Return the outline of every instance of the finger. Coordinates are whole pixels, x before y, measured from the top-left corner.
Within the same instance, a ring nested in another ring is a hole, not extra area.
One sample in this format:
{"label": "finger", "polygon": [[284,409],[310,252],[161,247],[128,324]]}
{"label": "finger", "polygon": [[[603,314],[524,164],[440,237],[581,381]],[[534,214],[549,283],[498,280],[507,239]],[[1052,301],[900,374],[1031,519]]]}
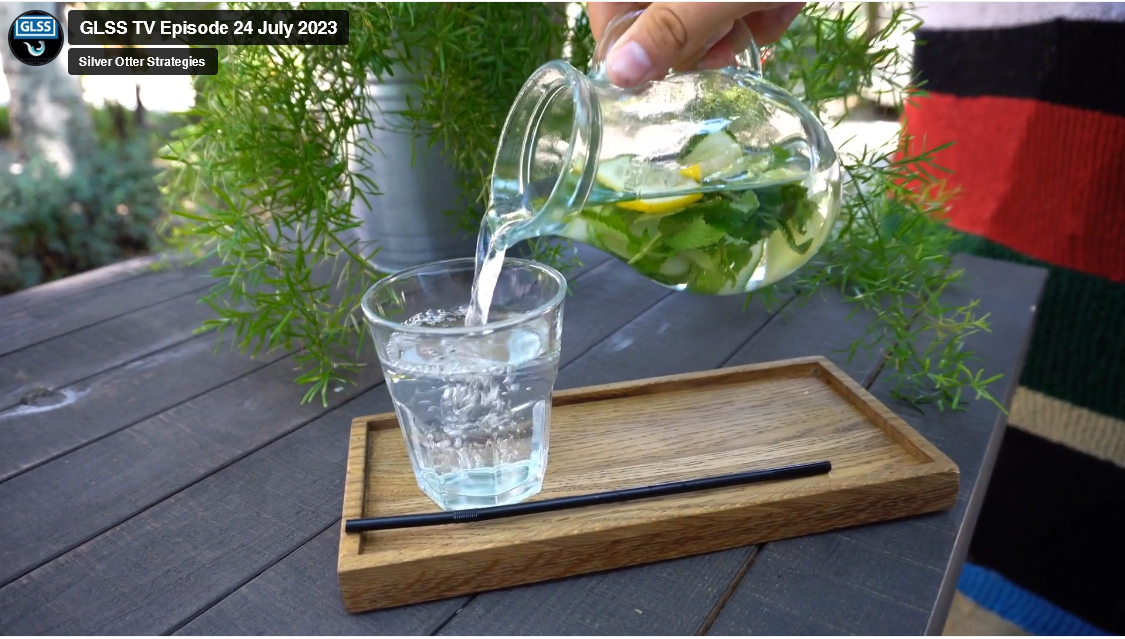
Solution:
{"label": "finger", "polygon": [[754,35],[755,42],[760,45],[770,44],[777,41],[788,28],[803,8],[805,3],[790,2],[779,7],[765,11],[752,14],[745,17],[745,21]]}
{"label": "finger", "polygon": [[781,5],[783,3],[674,3],[656,2],[647,7],[614,46],[608,55],[607,63],[610,79],[620,86],[634,86],[661,74],[670,68],[680,66],[705,49],[704,45],[718,32],[749,13],[767,10]]}
{"label": "finger", "polygon": [[713,34],[700,50],[687,60],[674,67],[675,71],[687,71],[702,68],[719,68],[724,65],[717,67],[701,67],[700,64],[716,46],[728,38],[732,28],[737,24],[741,24],[741,20],[736,20],[731,24],[726,26]]}
{"label": "finger", "polygon": [[593,38],[597,42],[603,35],[609,21],[618,15],[631,11],[643,8],[651,3],[639,2],[588,2],[586,10]]}
{"label": "finger", "polygon": [[717,69],[733,65],[738,54],[744,51],[749,47],[752,40],[751,30],[742,19],[735,21],[727,35],[712,47],[708,51],[700,60],[697,68],[706,69]]}
{"label": "finger", "polygon": [[[716,69],[733,65],[737,55],[749,48],[751,43],[768,44],[775,42],[788,27],[805,3],[791,3],[787,6],[753,14],[736,22],[729,34],[707,52],[698,62],[697,69]],[[767,26],[758,26],[759,31],[754,31],[746,24],[751,21],[763,23]],[[789,11],[795,17],[781,16],[771,16],[767,14]],[[778,17],[784,26],[775,32]]]}

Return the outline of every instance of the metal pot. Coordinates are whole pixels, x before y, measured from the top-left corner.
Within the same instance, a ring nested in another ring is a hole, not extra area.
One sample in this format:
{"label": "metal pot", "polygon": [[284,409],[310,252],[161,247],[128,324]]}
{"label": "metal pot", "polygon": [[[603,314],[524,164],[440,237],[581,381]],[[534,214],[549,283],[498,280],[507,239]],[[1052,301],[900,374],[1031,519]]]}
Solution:
{"label": "metal pot", "polygon": [[363,162],[353,159],[349,162],[353,173],[364,174],[378,187],[380,194],[365,193],[370,206],[358,195],[353,199],[352,212],[363,223],[355,230],[368,255],[376,245],[380,250],[368,261],[378,270],[387,273],[433,261],[474,255],[476,236],[458,228],[456,215],[446,212],[463,210],[466,201],[457,185],[458,171],[445,159],[441,143],[430,146],[424,133],[411,132],[407,119],[400,114],[408,108],[407,96],[420,90],[418,85],[405,70],[396,69],[393,76],[370,79],[367,88],[369,113],[374,124],[357,129],[355,135],[364,137],[378,152],[354,146],[355,153],[362,153]]}

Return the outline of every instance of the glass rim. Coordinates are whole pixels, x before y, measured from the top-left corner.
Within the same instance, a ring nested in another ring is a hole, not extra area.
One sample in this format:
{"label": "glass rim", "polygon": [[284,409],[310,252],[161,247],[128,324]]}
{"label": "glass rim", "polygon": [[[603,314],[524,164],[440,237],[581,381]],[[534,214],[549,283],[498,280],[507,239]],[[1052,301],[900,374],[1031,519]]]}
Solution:
{"label": "glass rim", "polygon": [[422,270],[433,270],[437,272],[448,272],[455,266],[466,265],[475,271],[475,258],[470,257],[458,258],[429,262],[404,269],[381,279],[370,286],[361,298],[361,305],[365,318],[373,324],[388,328],[397,332],[432,335],[479,335],[517,326],[543,315],[562,304],[567,292],[567,280],[559,271],[545,264],[528,259],[505,256],[501,270],[501,274],[509,266],[538,270],[554,280],[558,286],[558,291],[549,299],[538,305],[534,309],[500,321],[487,323],[480,326],[429,327],[423,326],[409,326],[381,316],[370,307],[369,300],[378,289],[418,276]]}

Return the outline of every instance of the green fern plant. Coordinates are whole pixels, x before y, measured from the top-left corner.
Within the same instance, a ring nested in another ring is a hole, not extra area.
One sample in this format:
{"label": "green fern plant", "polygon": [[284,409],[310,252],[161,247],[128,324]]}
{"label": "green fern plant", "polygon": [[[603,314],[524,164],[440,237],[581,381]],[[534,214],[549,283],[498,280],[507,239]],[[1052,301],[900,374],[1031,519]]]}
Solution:
{"label": "green fern plant", "polygon": [[[478,226],[496,142],[507,111],[524,80],[543,62],[564,56],[582,70],[594,46],[585,16],[569,22],[560,3],[481,3],[421,4],[376,3],[351,5],[307,4],[308,8],[347,8],[352,15],[349,46],[223,47],[219,75],[196,79],[201,102],[188,114],[193,124],[179,131],[164,154],[174,164],[164,183],[176,221],[166,230],[175,244],[220,259],[214,288],[203,298],[217,313],[200,328],[228,334],[241,350],[294,349],[308,401],[352,377],[366,336],[357,312],[360,295],[377,276],[350,232],[359,222],[350,215],[354,197],[377,197],[379,185],[348,169],[349,152],[373,151],[362,138],[349,148],[349,132],[365,123],[367,74],[384,75],[400,64],[422,80],[422,99],[410,106],[409,121],[432,142],[440,141],[465,178],[461,186],[471,202],[459,214],[463,227]],[[989,327],[972,305],[949,310],[940,305],[939,294],[959,276],[950,267],[951,234],[940,219],[941,204],[930,189],[907,189],[904,182],[933,183],[933,155],[903,158],[892,151],[870,151],[845,163],[850,182],[839,232],[811,266],[783,285],[807,296],[819,286],[836,286],[854,306],[878,311],[867,335],[851,348],[881,348],[886,366],[898,379],[897,393],[915,403],[933,402],[941,408],[963,406],[963,388],[989,400],[986,378],[967,367],[972,355],[963,349],[964,337]],[[828,103],[857,97],[902,61],[891,35],[917,23],[905,8],[895,8],[882,29],[865,33],[860,27],[860,7],[842,12],[831,5],[811,4],[778,44],[767,49],[766,73],[821,114]],[[564,267],[565,245],[539,241],[531,246],[539,259]],[[892,87],[896,101],[905,96],[905,87]]]}

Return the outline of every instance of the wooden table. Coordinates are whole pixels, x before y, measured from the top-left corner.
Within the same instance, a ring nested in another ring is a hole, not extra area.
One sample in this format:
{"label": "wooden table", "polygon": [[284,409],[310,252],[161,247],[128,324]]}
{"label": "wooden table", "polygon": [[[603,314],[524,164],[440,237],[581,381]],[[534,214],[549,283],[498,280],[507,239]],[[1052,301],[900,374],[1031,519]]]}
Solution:
{"label": "wooden table", "polygon": [[[1005,425],[1005,415],[981,401],[960,413],[918,412],[892,399],[878,360],[860,355],[850,362],[840,350],[862,332],[863,318],[845,319],[848,308],[831,292],[777,316],[756,305],[742,311],[742,297],[713,298],[670,292],[643,279],[621,263],[584,248],[585,265],[572,276],[575,293],[566,303],[560,388],[818,354],[830,357],[951,457],[962,469],[958,504],[947,512],[599,574],[360,615],[345,614],[334,577],[348,432],[352,417],[392,410],[377,364],[369,367],[354,386],[333,389],[329,406],[300,405],[292,359],[283,352],[252,358],[214,347],[214,336],[191,334],[210,311],[196,301],[209,283],[200,268],[148,273],[141,262],[129,262],[0,298],[0,626],[5,634],[67,633],[144,634],[644,634],[941,633]],[[1039,269],[961,256],[968,279],[947,297],[951,303],[980,298],[993,330],[970,339],[989,373],[1005,373],[992,392],[1010,401],[1046,275]]]}

